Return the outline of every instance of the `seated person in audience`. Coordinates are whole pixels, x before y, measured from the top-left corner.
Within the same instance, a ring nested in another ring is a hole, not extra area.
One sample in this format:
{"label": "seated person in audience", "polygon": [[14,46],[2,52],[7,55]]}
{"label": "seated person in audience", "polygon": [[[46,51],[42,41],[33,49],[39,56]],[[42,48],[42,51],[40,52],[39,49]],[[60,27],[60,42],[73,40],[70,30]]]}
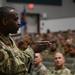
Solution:
{"label": "seated person in audience", "polygon": [[43,61],[42,55],[39,53],[35,53],[35,57],[33,62],[31,63],[33,63],[32,66],[30,75],[48,75],[48,71],[46,67],[42,64],[42,59]]}
{"label": "seated person in audience", "polygon": [[55,52],[59,51],[58,46],[59,45],[55,42],[52,42],[52,44],[49,51],[50,54],[54,54]]}
{"label": "seated person in audience", "polygon": [[70,50],[69,54],[71,57],[75,57],[75,46],[70,46]]}
{"label": "seated person in audience", "polygon": [[73,40],[69,39],[66,41],[66,45],[64,46],[65,54],[65,55],[70,56],[74,56],[75,54],[75,47],[72,43],[72,41]]}
{"label": "seated person in audience", "polygon": [[18,39],[17,41],[15,41],[17,46],[20,50],[24,51],[28,46],[27,42],[26,41],[25,43],[23,38]]}
{"label": "seated person in audience", "polygon": [[26,41],[24,38],[19,38],[21,39],[18,39],[15,41],[18,48],[23,51],[26,49],[27,49],[28,46],[32,44],[32,40],[31,39],[27,39],[26,37]]}
{"label": "seated person in audience", "polygon": [[62,53],[60,52],[56,52],[54,55],[54,68],[53,66],[50,70],[49,68],[50,75],[72,75],[70,70],[65,66],[65,59]]}

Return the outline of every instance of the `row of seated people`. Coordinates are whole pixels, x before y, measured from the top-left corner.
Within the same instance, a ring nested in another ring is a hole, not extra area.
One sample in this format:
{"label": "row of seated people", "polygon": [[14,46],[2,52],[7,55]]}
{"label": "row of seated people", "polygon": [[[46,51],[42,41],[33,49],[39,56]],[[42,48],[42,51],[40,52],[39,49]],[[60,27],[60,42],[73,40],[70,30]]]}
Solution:
{"label": "row of seated people", "polygon": [[31,38],[33,37],[28,34],[28,33],[24,35],[24,37],[16,40],[16,43],[18,47],[22,50],[24,50],[30,45],[34,42],[32,41],[39,41],[37,40],[44,41],[48,41],[53,44],[49,46],[51,47],[47,48],[50,49],[48,51],[48,55],[50,55],[55,52],[59,50],[60,51],[64,53],[64,55],[68,56],[66,55],[68,55],[72,57],[74,57],[75,55],[75,41],[74,36],[71,31],[66,34],[68,35],[63,36],[63,33],[60,33],[60,32],[56,35],[55,35],[51,32],[50,32],[46,34],[38,34],[34,35],[34,38]]}
{"label": "row of seated people", "polygon": [[[51,33],[46,34],[48,35],[40,34],[41,35],[38,34],[37,33],[33,39],[32,38],[29,34],[25,34],[24,37],[17,40],[16,39],[16,43],[19,49],[20,48],[22,50],[24,50],[30,45],[34,42],[32,41],[39,41],[37,40],[42,41],[49,41],[51,44],[49,48],[48,49],[50,50],[46,50],[49,52],[47,52],[47,56],[45,57],[47,57],[57,52],[57,51],[61,51],[65,56],[69,56],[68,55],[72,57],[74,57],[75,55],[75,47],[74,43],[75,45],[74,40],[74,35],[71,34],[67,36],[66,40],[65,37],[63,37],[60,33],[54,36],[53,33],[49,32]],[[45,56],[46,52],[42,52],[45,54],[42,56]]]}
{"label": "row of seated people", "polygon": [[[74,75],[74,74],[70,69],[65,66],[65,61],[66,63],[65,59],[66,60],[64,56],[61,52],[56,52],[53,56],[53,63],[52,61],[53,65],[51,67],[49,64],[49,68],[47,68],[47,67],[43,62],[43,56],[39,53],[35,53],[35,57],[33,61],[32,62],[31,70],[29,74],[30,75]],[[50,61],[48,62],[50,63]]]}

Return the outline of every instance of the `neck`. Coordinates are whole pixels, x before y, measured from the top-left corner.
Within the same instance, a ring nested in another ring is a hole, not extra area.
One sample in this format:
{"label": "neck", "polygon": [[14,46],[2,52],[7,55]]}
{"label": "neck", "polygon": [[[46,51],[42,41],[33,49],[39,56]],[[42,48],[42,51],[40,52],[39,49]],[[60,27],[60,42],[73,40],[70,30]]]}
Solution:
{"label": "neck", "polygon": [[1,33],[5,36],[7,37],[9,34],[7,32],[1,31],[0,32]]}
{"label": "neck", "polygon": [[64,64],[63,66],[59,66],[55,68],[57,69],[63,69],[64,68]]}
{"label": "neck", "polygon": [[37,64],[35,65],[34,66],[34,67],[38,67],[38,64]]}
{"label": "neck", "polygon": [[37,63],[39,64],[35,64],[34,67],[38,67],[41,63]]}

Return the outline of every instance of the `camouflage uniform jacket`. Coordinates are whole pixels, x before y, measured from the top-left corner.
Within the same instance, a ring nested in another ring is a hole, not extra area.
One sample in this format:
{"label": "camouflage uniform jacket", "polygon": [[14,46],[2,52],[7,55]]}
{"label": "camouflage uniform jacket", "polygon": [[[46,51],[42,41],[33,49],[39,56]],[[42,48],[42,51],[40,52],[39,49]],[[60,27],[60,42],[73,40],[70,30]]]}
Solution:
{"label": "camouflage uniform jacket", "polygon": [[28,72],[27,74],[30,64],[30,63],[34,58],[34,52],[31,47],[29,47],[24,51],[19,50],[16,45],[14,41],[8,36],[8,37],[3,36],[5,35],[0,34],[0,75],[4,74],[5,75],[28,75]]}
{"label": "camouflage uniform jacket", "polygon": [[64,67],[63,69],[59,69],[59,70],[54,67],[53,67],[49,69],[50,75],[72,75],[70,70],[68,68]]}
{"label": "camouflage uniform jacket", "polygon": [[48,75],[48,71],[46,67],[41,63],[36,69],[33,65],[32,68],[30,75]]}

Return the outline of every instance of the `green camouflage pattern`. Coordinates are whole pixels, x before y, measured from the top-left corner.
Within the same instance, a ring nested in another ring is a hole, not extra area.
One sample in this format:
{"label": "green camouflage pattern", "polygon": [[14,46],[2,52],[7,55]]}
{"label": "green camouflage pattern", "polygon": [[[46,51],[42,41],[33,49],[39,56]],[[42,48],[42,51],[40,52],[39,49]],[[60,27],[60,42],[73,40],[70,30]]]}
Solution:
{"label": "green camouflage pattern", "polygon": [[69,69],[65,67],[62,69],[57,69],[54,67],[50,67],[52,68],[49,68],[50,75],[72,75],[70,70]]}
{"label": "green camouflage pattern", "polygon": [[41,63],[36,69],[33,65],[32,67],[30,75],[49,75],[48,69]]}
{"label": "green camouflage pattern", "polygon": [[[16,45],[14,41],[8,36],[7,38],[0,34],[0,53],[3,53],[0,55],[0,59],[3,58],[4,59],[0,61],[0,71],[8,75],[17,75],[15,74],[20,75],[28,75],[28,71],[30,66],[30,62],[34,59],[34,50],[33,52],[32,48],[29,47],[24,51],[19,50]],[[8,37],[11,42],[7,41]],[[4,54],[2,58],[1,56],[3,54]]]}

